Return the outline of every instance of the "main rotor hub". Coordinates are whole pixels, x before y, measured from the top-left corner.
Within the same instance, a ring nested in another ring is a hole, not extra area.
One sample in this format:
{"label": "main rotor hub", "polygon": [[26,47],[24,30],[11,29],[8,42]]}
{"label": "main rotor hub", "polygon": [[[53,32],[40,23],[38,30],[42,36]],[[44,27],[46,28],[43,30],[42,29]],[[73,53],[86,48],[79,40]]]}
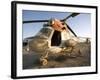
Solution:
{"label": "main rotor hub", "polygon": [[57,31],[61,31],[60,32],[66,29],[64,22],[60,21],[62,20],[56,19],[51,19],[50,22],[51,27],[55,30]]}

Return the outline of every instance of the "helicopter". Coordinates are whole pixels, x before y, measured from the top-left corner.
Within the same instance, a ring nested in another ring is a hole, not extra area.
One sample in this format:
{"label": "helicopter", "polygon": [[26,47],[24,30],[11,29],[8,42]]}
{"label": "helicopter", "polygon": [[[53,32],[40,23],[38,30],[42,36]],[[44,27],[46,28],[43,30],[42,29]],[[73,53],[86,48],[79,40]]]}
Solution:
{"label": "helicopter", "polygon": [[[44,23],[43,28],[41,28],[41,29],[35,36],[31,37],[25,39],[23,43],[23,46],[26,46],[27,44],[28,48],[27,46],[26,51],[33,51],[37,53],[40,53],[41,54],[41,58],[40,56],[39,60],[42,64],[43,65],[47,65],[49,56],[50,55],[54,56],[54,57],[62,54],[59,53],[65,52],[64,51],[69,53],[69,52],[71,53],[75,45],[82,41],[69,26],[67,22],[66,24],[66,20],[72,17],[73,18],[79,15],[81,13],[73,13],[71,14],[65,18],[60,20],[55,18],[46,20],[37,20],[23,21],[23,24],[34,23]],[[83,40],[84,43],[84,41],[88,43],[90,42],[90,38],[85,38],[87,39]],[[80,54],[80,49],[79,52]]]}

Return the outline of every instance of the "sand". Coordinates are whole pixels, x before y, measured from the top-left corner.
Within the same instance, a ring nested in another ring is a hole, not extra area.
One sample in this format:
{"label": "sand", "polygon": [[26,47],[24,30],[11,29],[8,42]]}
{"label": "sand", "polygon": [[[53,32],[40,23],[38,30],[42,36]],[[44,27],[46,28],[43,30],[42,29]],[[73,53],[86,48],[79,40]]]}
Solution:
{"label": "sand", "polygon": [[23,62],[22,60],[23,64],[23,69],[34,69],[49,68],[53,68],[68,67],[80,67],[87,66],[91,66],[91,59],[90,54],[91,56],[91,50],[90,50],[91,48],[90,43],[79,43],[81,44],[77,44],[74,48],[72,52],[62,52],[58,54],[55,54],[49,53],[48,61],[47,65],[42,65],[42,63],[38,60],[40,60],[41,54],[33,52],[33,51],[28,52],[24,50],[23,51]]}

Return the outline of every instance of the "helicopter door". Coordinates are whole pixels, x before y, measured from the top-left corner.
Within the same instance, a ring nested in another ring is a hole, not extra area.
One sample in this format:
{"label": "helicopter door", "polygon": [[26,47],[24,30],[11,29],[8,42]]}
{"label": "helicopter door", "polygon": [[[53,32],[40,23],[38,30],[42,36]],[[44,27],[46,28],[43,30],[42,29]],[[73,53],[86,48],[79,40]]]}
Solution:
{"label": "helicopter door", "polygon": [[59,46],[61,43],[61,33],[62,32],[58,31],[55,30],[51,39],[51,46]]}

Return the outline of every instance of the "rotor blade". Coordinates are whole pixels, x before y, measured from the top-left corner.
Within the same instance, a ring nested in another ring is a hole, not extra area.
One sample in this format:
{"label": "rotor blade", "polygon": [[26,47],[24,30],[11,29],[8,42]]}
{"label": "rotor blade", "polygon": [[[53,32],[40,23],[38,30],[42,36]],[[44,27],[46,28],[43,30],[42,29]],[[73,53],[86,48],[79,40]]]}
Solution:
{"label": "rotor blade", "polygon": [[[23,23],[35,23],[44,22],[48,22],[50,20],[31,20],[29,21],[23,21]],[[61,20],[62,21],[66,21],[68,18],[73,17],[74,17],[80,14],[81,13],[72,13],[72,14],[66,17],[65,19]]]}
{"label": "rotor blade", "polygon": [[36,23],[39,22],[37,23],[42,22],[48,22],[50,20],[31,20],[29,21],[23,21],[23,23]]}
{"label": "rotor blade", "polygon": [[66,24],[69,30],[73,33],[76,38],[77,36],[74,32],[69,26],[70,25]]}
{"label": "rotor blade", "polygon": [[80,14],[81,13],[72,13],[72,14],[68,16],[64,19],[61,21],[65,21],[71,17],[74,17]]}
{"label": "rotor blade", "polygon": [[74,17],[80,14],[81,13],[74,13],[70,16]]}

